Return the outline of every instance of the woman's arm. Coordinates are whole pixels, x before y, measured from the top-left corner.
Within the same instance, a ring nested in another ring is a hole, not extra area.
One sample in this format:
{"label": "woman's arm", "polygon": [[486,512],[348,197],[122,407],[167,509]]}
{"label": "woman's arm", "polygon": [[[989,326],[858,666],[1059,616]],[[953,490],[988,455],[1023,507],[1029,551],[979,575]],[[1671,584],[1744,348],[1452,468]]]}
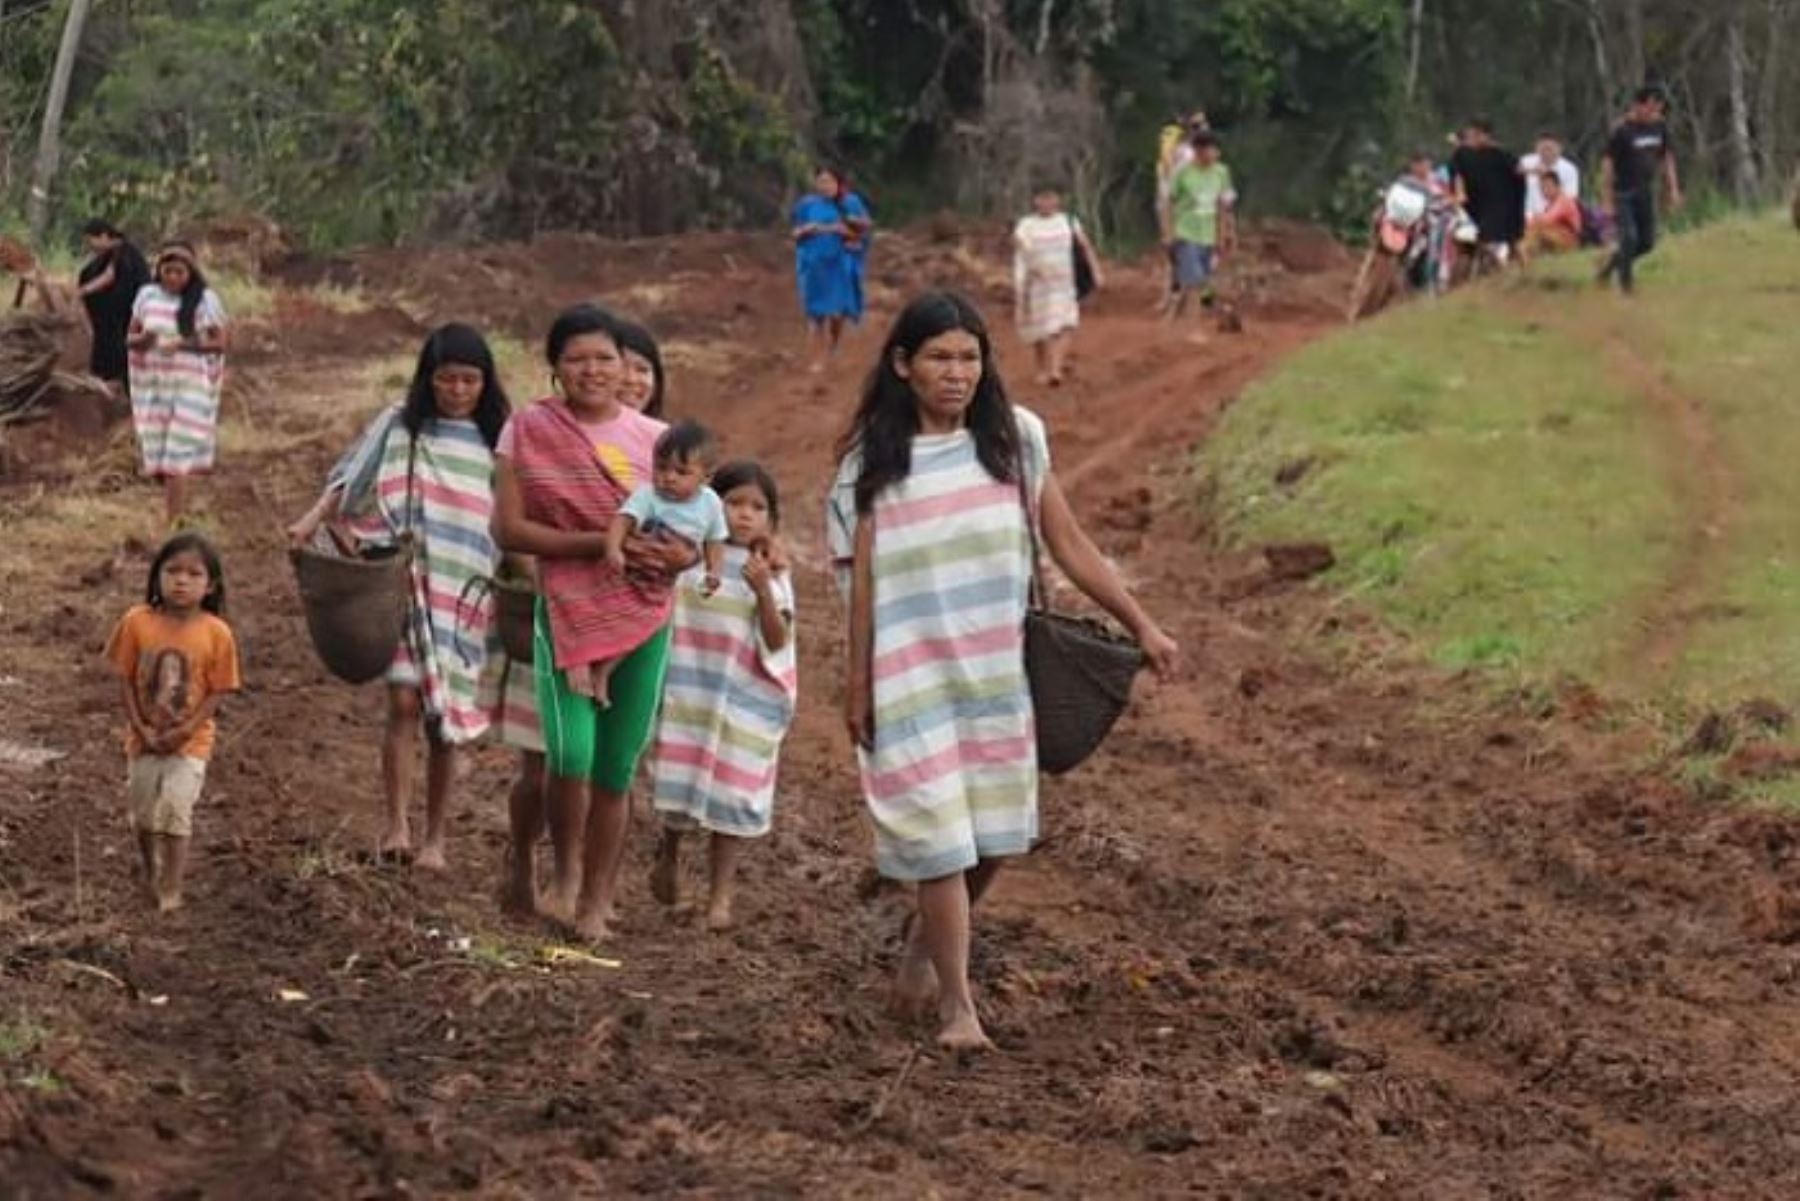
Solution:
{"label": "woman's arm", "polygon": [[321,526],[336,519],[340,512],[343,495],[342,486],[332,486],[325,490],[311,508],[287,528],[288,537],[294,545],[303,545],[310,541]]}
{"label": "woman's arm", "polygon": [[846,725],[854,744],[871,751],[874,744],[873,666],[874,594],[873,565],[874,524],[866,515],[857,525],[854,542],[849,608],[850,614],[845,709]]}
{"label": "woman's arm", "polygon": [[1041,503],[1043,539],[1052,557],[1069,579],[1084,593],[1114,616],[1136,639],[1159,678],[1170,679],[1179,666],[1179,647],[1147,614],[1079,524],[1053,473],[1044,480]]}
{"label": "woman's arm", "polygon": [[494,511],[491,523],[492,533],[502,549],[511,552],[553,558],[576,559],[598,559],[606,553],[606,531],[571,532],[526,518],[521,488],[509,457],[501,456],[496,459],[496,472],[494,484]]}
{"label": "woman's arm", "polygon": [[132,348],[143,349],[153,348],[157,342],[157,338],[154,332],[147,329],[142,319],[134,316],[128,328],[127,345]]}
{"label": "woman's arm", "polygon": [[202,353],[223,354],[228,348],[228,335],[225,327],[216,325],[200,327],[194,342],[194,348]]}
{"label": "woman's arm", "polygon": [[97,276],[86,284],[79,287],[78,291],[81,296],[90,296],[110,289],[114,284],[117,278],[114,264],[109,262],[106,268]]}

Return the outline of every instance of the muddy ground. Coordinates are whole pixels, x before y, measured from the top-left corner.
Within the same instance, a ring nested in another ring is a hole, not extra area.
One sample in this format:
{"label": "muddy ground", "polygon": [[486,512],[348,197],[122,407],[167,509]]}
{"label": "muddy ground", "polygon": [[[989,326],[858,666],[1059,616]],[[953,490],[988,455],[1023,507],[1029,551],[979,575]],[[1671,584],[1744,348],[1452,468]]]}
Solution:
{"label": "muddy ground", "polygon": [[[818,501],[856,382],[900,296],[934,279],[967,286],[1002,319],[1005,271],[991,238],[948,227],[877,243],[877,310],[821,393],[802,372],[784,247],[740,236],[618,246],[570,236],[522,247],[291,264],[272,317],[240,332],[223,472],[205,488],[205,522],[221,539],[250,689],[229,707],[198,832],[188,911],[168,921],[144,913],[129,876],[114,691],[96,652],[139,588],[155,493],[131,479],[128,441],[97,446],[38,431],[10,448],[0,626],[0,738],[67,757],[0,770],[0,1197],[700,1196],[1188,1196],[1230,1198],[1777,1198],[1800,1194],[1800,874],[1791,824],[1694,800],[1670,779],[1621,758],[1591,692],[1512,699],[1416,667],[1349,609],[1214,542],[1187,453],[1248,381],[1331,325],[1348,278],[1338,256],[1278,239],[1241,277],[1245,330],[1196,347],[1168,340],[1147,317],[1155,286],[1147,271],[1119,271],[1085,326],[1074,385],[1041,393],[1009,331],[1000,339],[1015,393],[1049,419],[1058,466],[1090,528],[1187,648],[1192,669],[1178,686],[1149,686],[1096,760],[1044,790],[1044,843],[1003,880],[977,925],[976,980],[1000,1052],[960,1061],[882,1011],[906,896],[877,880],[836,704],[841,625],[818,559]],[[659,909],[644,886],[652,828],[637,823],[622,932],[600,962],[546,962],[555,935],[496,913],[508,755],[485,749],[461,789],[448,877],[371,866],[381,697],[329,682],[307,644],[279,535],[430,321],[468,317],[535,342],[555,308],[597,293],[646,318],[671,345],[674,412],[712,423],[784,481],[799,555],[804,704],[785,759],[777,832],[747,856],[741,929],[712,937]],[[368,311],[344,315],[305,287],[322,279],[361,287]]]}

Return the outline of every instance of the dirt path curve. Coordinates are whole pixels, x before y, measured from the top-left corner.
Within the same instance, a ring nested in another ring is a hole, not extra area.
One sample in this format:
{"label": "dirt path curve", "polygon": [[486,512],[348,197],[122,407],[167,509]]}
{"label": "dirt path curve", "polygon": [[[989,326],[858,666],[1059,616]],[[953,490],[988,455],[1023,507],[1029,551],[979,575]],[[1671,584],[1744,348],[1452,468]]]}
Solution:
{"label": "dirt path curve", "polygon": [[[1003,879],[979,925],[975,975],[1002,1053],[971,1063],[943,1057],[881,1010],[904,895],[876,880],[835,708],[841,627],[822,571],[799,576],[804,707],[787,748],[778,832],[748,855],[743,929],[709,938],[648,901],[644,831],[628,866],[627,927],[604,964],[545,962],[542,929],[499,922],[491,900],[510,762],[489,750],[466,780],[446,879],[368,866],[379,698],[323,681],[293,614],[274,509],[304,494],[390,372],[398,336],[347,360],[300,354],[265,371],[257,430],[211,493],[255,690],[229,712],[188,914],[169,924],[143,917],[119,863],[111,686],[91,669],[91,645],[130,594],[140,562],[104,572],[119,538],[114,511],[65,502],[50,533],[21,516],[0,634],[0,668],[22,683],[0,695],[17,733],[73,752],[53,775],[0,777],[17,788],[0,813],[0,984],[0,1175],[19,1196],[239,1196],[248,1180],[266,1197],[448,1195],[1469,1197],[1783,1197],[1800,1173],[1797,843],[1775,820],[1697,810],[1666,786],[1601,763],[1579,729],[1525,718],[1429,674],[1333,667],[1293,636],[1322,624],[1322,602],[1300,591],[1244,591],[1242,562],[1213,550],[1183,459],[1246,382],[1324,327],[1249,313],[1249,333],[1192,351],[1142,321],[1144,280],[1092,316],[1072,388],[1021,397],[1049,419],[1057,462],[1091,530],[1190,649],[1193,677],[1142,698],[1093,765],[1044,789],[1044,845]],[[822,395],[798,380],[787,317],[736,304],[783,279],[746,253],[723,291],[701,272],[656,300],[677,369],[675,404],[770,463],[787,486],[789,532],[816,561],[818,500],[843,412],[880,330],[861,331]],[[528,331],[615,268],[562,249],[512,327]],[[16,1083],[42,1071],[57,1090]]]}

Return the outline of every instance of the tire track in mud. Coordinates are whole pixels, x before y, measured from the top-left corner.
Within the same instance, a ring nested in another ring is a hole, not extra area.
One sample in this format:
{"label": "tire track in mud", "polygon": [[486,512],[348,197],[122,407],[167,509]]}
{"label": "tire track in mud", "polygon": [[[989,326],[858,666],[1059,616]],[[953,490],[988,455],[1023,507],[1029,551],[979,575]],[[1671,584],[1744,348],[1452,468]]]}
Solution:
{"label": "tire track in mud", "polygon": [[1636,635],[1619,657],[1615,670],[1622,680],[1640,688],[1656,684],[1685,654],[1696,627],[1706,621],[1719,603],[1718,586],[1724,578],[1723,564],[1741,504],[1740,481],[1719,441],[1706,397],[1684,390],[1668,373],[1639,352],[1622,326],[1624,316],[1598,312],[1588,300],[1554,307],[1542,300],[1512,297],[1508,304],[1515,312],[1590,347],[1601,357],[1609,375],[1621,380],[1640,398],[1662,432],[1665,479],[1676,502],[1681,527],[1674,541],[1674,555],[1659,586],[1641,600],[1631,618]]}

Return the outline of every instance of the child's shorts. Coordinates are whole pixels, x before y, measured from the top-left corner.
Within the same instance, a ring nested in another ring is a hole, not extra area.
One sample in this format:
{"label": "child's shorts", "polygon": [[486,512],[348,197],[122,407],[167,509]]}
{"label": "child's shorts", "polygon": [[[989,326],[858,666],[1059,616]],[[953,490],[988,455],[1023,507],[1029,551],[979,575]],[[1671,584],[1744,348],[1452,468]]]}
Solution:
{"label": "child's shorts", "polygon": [[127,786],[132,828],[138,832],[191,838],[193,812],[203,788],[207,766],[206,760],[182,756],[140,755],[129,760]]}
{"label": "child's shorts", "polygon": [[1216,247],[1178,239],[1174,244],[1172,254],[1176,286],[1182,291],[1197,291],[1205,287],[1213,274],[1216,260]]}

